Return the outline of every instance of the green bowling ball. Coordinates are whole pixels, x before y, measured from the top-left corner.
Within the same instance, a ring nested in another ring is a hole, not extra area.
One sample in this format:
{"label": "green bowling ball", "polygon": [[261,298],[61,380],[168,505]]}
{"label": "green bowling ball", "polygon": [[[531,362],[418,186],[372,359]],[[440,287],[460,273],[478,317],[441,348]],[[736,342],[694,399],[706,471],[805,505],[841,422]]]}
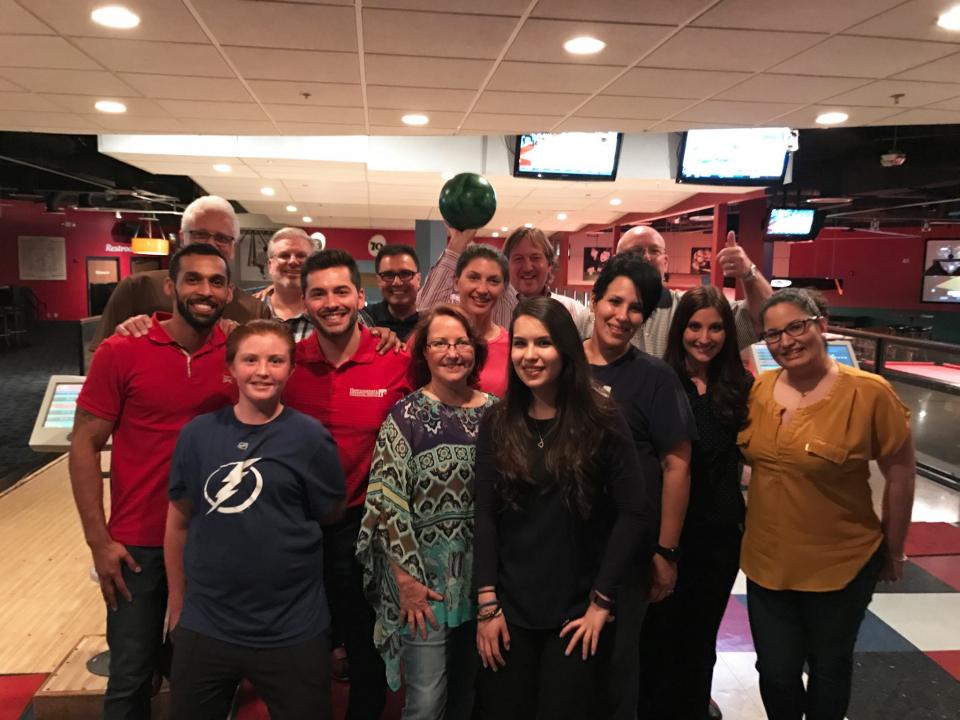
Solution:
{"label": "green bowling ball", "polygon": [[491,184],[482,176],[474,173],[460,173],[445,183],[439,197],[439,208],[442,216],[449,226],[461,231],[468,229],[481,228],[492,219],[496,211],[497,204],[495,191]]}

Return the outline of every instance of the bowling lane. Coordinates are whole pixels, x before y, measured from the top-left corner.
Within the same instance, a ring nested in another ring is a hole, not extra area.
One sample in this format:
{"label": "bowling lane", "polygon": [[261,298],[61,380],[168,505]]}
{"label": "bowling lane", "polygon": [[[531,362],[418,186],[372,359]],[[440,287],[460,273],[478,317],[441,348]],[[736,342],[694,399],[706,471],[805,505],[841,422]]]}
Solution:
{"label": "bowling lane", "polygon": [[944,466],[956,476],[960,477],[960,442],[958,442],[958,428],[960,428],[960,395],[917,385],[890,377],[891,383],[901,399],[910,409],[912,414],[911,421],[917,452],[936,460],[935,467]]}

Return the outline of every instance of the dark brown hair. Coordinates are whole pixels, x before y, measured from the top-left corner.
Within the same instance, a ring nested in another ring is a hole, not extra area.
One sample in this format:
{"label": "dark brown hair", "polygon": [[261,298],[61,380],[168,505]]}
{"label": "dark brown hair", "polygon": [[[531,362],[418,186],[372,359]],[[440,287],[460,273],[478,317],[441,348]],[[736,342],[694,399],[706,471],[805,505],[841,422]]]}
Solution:
{"label": "dark brown hair", "polygon": [[475,387],[487,356],[487,344],[474,330],[465,312],[458,306],[450,304],[438,304],[421,314],[412,333],[411,360],[409,374],[413,387],[421,388],[431,380],[431,374],[426,358],[428,335],[429,328],[435,318],[442,316],[452,317],[463,325],[467,337],[474,349],[474,366],[468,378],[468,385]]}
{"label": "dark brown hair", "polygon": [[287,343],[291,365],[294,360],[296,343],[288,327],[283,323],[276,320],[266,319],[255,319],[234,329],[227,338],[226,345],[226,360],[228,364],[233,362],[243,340],[256,335],[274,335]]}
{"label": "dark brown hair", "polygon": [[[594,381],[586,359],[579,334],[568,310],[555,299],[540,296],[521,300],[514,312],[510,329],[510,343],[512,348],[515,323],[520,316],[528,316],[542,322],[562,359],[562,369],[556,381],[557,417],[545,455],[545,465],[551,484],[561,490],[569,507],[583,518],[589,517],[595,493],[602,480],[596,476],[595,458],[606,436],[616,426],[616,407]],[[527,418],[532,399],[532,392],[521,380],[510,361],[507,391],[503,400],[489,411],[497,467],[503,476],[497,485],[497,492],[505,502],[514,506],[531,481],[532,458],[528,454],[533,436]]]}

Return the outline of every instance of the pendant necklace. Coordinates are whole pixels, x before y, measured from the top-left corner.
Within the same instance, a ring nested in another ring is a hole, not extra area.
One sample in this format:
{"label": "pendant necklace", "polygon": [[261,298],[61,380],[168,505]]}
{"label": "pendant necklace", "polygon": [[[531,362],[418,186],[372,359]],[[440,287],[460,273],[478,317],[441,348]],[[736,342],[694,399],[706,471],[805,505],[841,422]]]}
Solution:
{"label": "pendant necklace", "polygon": [[544,447],[544,442],[542,434],[541,434],[538,429],[537,435],[538,433],[539,440],[537,444],[538,448],[543,449]]}

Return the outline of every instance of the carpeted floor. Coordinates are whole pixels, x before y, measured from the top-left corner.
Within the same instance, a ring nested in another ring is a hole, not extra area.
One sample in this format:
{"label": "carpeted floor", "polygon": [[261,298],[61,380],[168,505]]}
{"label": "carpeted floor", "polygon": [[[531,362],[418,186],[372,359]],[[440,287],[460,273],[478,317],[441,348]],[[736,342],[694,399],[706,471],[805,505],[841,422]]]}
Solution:
{"label": "carpeted floor", "polygon": [[33,470],[52,459],[55,455],[34,453],[28,446],[29,438],[49,377],[54,374],[77,374],[79,370],[79,339],[77,323],[67,322],[36,323],[30,330],[24,346],[9,348],[0,345],[0,490],[5,489]]}

